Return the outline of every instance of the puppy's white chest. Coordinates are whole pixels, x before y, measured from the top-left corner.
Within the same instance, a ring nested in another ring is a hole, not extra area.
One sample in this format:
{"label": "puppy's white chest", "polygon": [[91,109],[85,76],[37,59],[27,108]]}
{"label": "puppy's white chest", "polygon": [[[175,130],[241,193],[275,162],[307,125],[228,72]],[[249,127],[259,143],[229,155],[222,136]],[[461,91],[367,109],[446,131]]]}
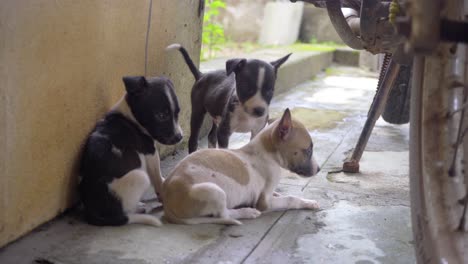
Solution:
{"label": "puppy's white chest", "polygon": [[260,126],[261,126],[265,118],[266,117],[254,117],[245,112],[240,104],[235,107],[233,114],[231,115],[230,124],[231,132],[236,132],[243,133],[252,132],[250,131],[255,130]]}

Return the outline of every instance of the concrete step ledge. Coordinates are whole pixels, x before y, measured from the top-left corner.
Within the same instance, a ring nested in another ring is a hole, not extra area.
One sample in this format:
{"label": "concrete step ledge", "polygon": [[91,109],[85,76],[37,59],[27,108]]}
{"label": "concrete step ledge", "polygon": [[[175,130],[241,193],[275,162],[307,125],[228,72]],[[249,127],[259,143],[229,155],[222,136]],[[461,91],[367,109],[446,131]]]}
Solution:
{"label": "concrete step ledge", "polygon": [[288,91],[299,84],[304,82],[310,80],[319,73],[327,68],[332,64],[333,60],[333,52],[302,52],[293,54],[289,60],[280,68],[278,73],[275,90],[275,94],[282,93]]}
{"label": "concrete step ledge", "polygon": [[[311,79],[321,71],[330,66],[333,61],[333,51],[316,52],[309,51],[305,52],[299,52],[293,53],[286,63],[281,66],[278,73],[275,89],[275,94],[285,92],[299,84]],[[273,49],[271,50],[262,50],[247,54],[239,57],[246,58],[254,58],[269,61],[273,61],[290,53],[286,50],[278,49]],[[225,68],[225,62],[233,57],[226,57],[224,58],[219,58],[201,63],[200,68],[202,72],[206,72]]]}
{"label": "concrete step ledge", "polygon": [[374,55],[364,50],[354,50],[347,47],[339,48],[334,51],[333,62],[341,65],[358,67],[366,69],[375,72],[379,70],[380,61],[384,58],[379,58],[380,55]]}
{"label": "concrete step ledge", "polygon": [[334,51],[334,56],[333,61],[338,64],[348,66],[354,66],[358,67],[360,63],[360,51],[351,49],[349,48],[339,48]]}
{"label": "concrete step ledge", "polygon": [[[323,51],[319,52],[313,51],[303,51],[293,52],[293,54],[285,64],[279,70],[275,94],[287,91],[297,85],[312,78],[320,72],[328,67],[333,63],[341,65],[360,67],[373,71],[378,71],[379,67],[379,61],[378,56],[365,51],[359,51],[346,47],[342,47],[332,51]],[[262,50],[239,56],[236,58],[255,58],[269,61],[273,61],[289,53],[287,49],[276,48],[274,49]],[[202,72],[206,72],[214,70],[224,69],[226,60],[236,57],[223,57],[200,63],[200,68]]]}

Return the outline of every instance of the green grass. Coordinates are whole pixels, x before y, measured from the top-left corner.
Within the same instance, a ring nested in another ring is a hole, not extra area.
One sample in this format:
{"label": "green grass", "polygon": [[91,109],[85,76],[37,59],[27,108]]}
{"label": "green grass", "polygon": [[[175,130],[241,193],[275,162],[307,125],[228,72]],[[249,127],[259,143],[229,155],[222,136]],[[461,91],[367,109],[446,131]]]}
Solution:
{"label": "green grass", "polygon": [[333,75],[333,73],[336,71],[334,69],[330,68],[326,68],[325,70],[325,74],[328,76]]}
{"label": "green grass", "polygon": [[[339,48],[345,47],[345,46],[330,42],[319,43],[315,42],[311,43],[295,43],[291,45],[280,46],[270,45],[261,45],[257,43],[247,42],[236,43],[236,42],[227,41],[227,42],[222,44],[218,46],[218,50],[214,52],[214,58],[219,57],[224,57],[232,55],[243,54],[252,52],[257,50],[266,49],[277,49],[284,50],[287,52],[332,52]],[[202,57],[200,61],[204,61],[208,59],[207,57]],[[203,46],[202,49],[206,49]],[[201,54],[206,54],[206,52],[204,53]]]}
{"label": "green grass", "polygon": [[[239,54],[249,53],[259,49],[265,48],[265,47],[257,43],[249,42],[236,42],[228,41],[219,46],[218,44],[218,50],[215,50],[214,53],[215,56],[212,58],[208,58],[208,56],[204,56],[200,57],[201,61],[205,61],[211,59],[217,58],[218,57],[222,57]],[[208,48],[202,45],[202,54],[208,54]]]}
{"label": "green grass", "polygon": [[239,43],[231,42],[227,42],[226,45],[226,47],[236,48],[241,49],[246,52],[251,52],[258,49],[262,47],[260,44],[252,42],[243,42]]}
{"label": "green grass", "polygon": [[322,52],[333,51],[342,46],[336,44],[322,43],[311,44],[303,43],[297,43],[284,47],[293,52],[300,52],[313,51]]}

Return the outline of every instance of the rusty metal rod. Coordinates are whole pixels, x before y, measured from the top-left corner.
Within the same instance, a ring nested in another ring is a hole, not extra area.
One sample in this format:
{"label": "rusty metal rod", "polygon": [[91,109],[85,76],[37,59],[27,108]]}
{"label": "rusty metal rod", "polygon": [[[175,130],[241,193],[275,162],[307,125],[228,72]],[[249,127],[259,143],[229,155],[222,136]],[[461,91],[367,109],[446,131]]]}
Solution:
{"label": "rusty metal rod", "polygon": [[378,90],[372,106],[370,110],[366,121],[358,141],[353,151],[352,155],[349,159],[344,162],[343,167],[343,171],[346,172],[356,173],[359,172],[359,162],[369,139],[372,131],[378,118],[380,117],[383,111],[389,94],[398,75],[400,65],[391,60],[386,72],[385,77],[382,83],[382,87]]}

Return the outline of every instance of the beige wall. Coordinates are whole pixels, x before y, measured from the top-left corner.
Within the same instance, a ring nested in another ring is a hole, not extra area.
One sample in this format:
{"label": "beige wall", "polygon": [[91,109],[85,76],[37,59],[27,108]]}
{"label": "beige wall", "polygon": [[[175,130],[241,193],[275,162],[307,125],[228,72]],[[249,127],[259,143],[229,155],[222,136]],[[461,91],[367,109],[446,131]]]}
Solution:
{"label": "beige wall", "polygon": [[[177,88],[180,106],[182,110],[180,114],[181,125],[184,131],[184,144],[180,144],[175,147],[179,148],[186,145],[189,135],[191,107],[190,93],[194,80],[193,76],[184,61],[180,53],[174,50],[169,52],[164,49],[169,45],[175,43],[181,43],[187,50],[197,66],[199,62],[201,42],[201,31],[202,27],[203,13],[198,18],[198,7],[200,0],[167,0],[165,1],[154,1],[151,26],[152,32],[149,39],[151,48],[149,51],[149,57],[155,59],[150,61],[148,67],[148,73],[151,75],[163,75],[169,77]],[[174,147],[164,147],[161,152],[163,155],[173,150]],[[168,23],[160,23],[163,21],[168,21]],[[207,129],[205,128],[205,134]]]}
{"label": "beige wall", "polygon": [[[105,113],[123,94],[122,75],[144,75],[145,43],[149,10],[151,0],[58,0],[2,0],[0,4],[0,206],[0,247],[52,218],[64,210],[74,198],[77,179],[78,154],[82,143],[97,119]],[[193,80],[180,58],[163,52],[162,48],[173,41],[184,43],[196,59],[200,46],[201,19],[197,17],[198,0],[153,0],[149,47],[149,75],[164,73],[173,78],[183,110],[181,123],[187,128],[189,112],[189,92]]]}

